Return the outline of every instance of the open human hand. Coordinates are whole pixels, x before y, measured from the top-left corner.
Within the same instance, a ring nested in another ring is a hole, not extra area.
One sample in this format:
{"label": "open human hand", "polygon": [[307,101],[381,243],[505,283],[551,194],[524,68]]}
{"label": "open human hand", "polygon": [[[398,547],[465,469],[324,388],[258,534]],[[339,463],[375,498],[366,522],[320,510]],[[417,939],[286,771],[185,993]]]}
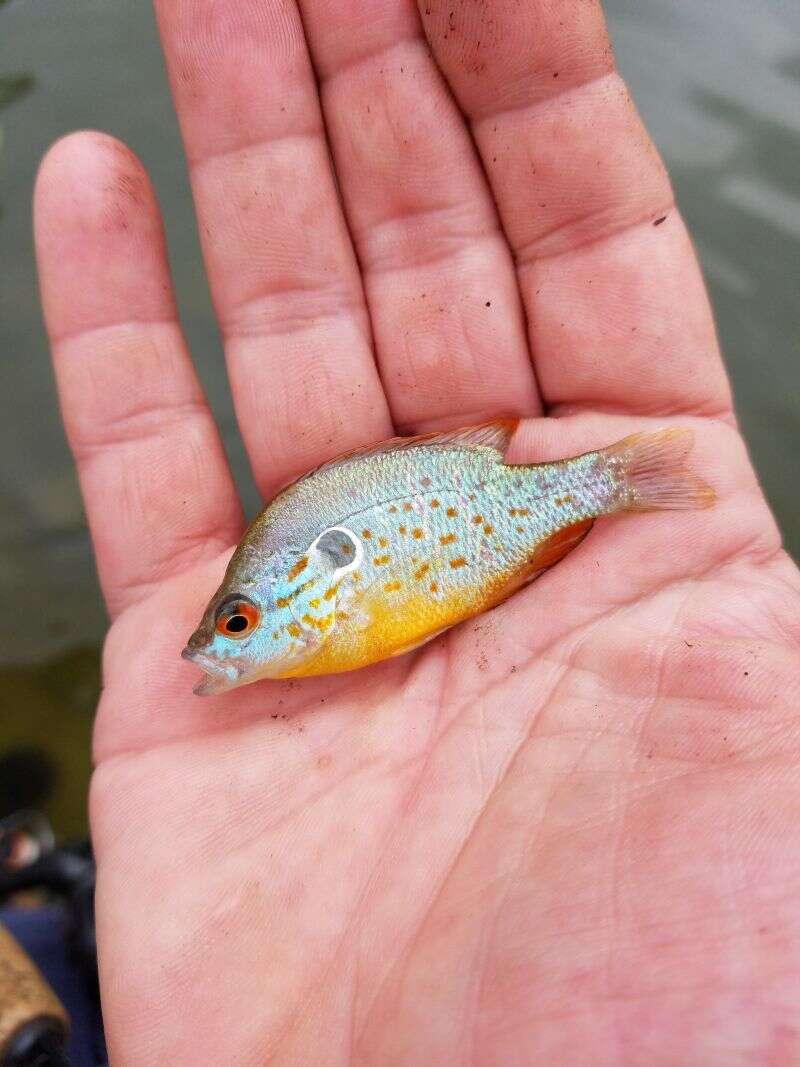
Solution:
{"label": "open human hand", "polygon": [[561,458],[675,420],[696,430],[694,464],[720,498],[712,510],[601,521],[578,550],[513,600],[414,653],[350,675],[255,685],[201,700],[191,694],[198,672],[178,656],[244,527],[232,479],[177,324],[157,206],[141,165],[122,144],[94,132],[68,136],[47,154],[36,190],[36,232],[44,304],[67,431],[76,458],[112,625],[106,647],[90,812],[98,867],[97,919],[105,1024],[114,1065],[413,1064],[786,1064],[800,1062],[796,1009],[800,980],[800,784],[796,709],[800,692],[800,577],[784,552],[736,428],[705,292],[663,168],[617,76],[597,3],[301,0],[159,0],[157,11],[240,428],[262,495],[331,455],[390,435],[477,422],[499,415],[523,415],[510,459]]}

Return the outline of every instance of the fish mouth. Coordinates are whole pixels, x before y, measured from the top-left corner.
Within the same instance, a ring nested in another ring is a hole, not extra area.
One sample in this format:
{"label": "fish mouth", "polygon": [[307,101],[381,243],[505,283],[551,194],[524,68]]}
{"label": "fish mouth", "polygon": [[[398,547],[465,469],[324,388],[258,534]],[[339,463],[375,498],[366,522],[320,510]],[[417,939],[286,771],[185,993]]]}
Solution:
{"label": "fish mouth", "polygon": [[234,665],[227,666],[205,653],[188,645],[181,651],[181,657],[201,668],[205,673],[205,677],[194,687],[193,692],[197,695],[209,695],[222,692],[232,688],[238,683],[241,673]]}

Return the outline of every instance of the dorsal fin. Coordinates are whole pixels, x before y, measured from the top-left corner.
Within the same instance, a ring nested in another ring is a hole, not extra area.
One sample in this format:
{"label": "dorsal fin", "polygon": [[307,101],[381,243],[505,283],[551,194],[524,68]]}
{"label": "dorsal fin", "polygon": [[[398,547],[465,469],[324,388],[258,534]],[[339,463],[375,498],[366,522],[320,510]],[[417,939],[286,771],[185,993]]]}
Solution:
{"label": "dorsal fin", "polygon": [[438,447],[456,446],[493,449],[502,460],[519,420],[512,418],[503,418],[470,427],[441,431],[406,437],[394,437],[371,445],[346,452],[322,464],[305,476],[332,469],[353,461],[375,455],[409,449],[421,445]]}

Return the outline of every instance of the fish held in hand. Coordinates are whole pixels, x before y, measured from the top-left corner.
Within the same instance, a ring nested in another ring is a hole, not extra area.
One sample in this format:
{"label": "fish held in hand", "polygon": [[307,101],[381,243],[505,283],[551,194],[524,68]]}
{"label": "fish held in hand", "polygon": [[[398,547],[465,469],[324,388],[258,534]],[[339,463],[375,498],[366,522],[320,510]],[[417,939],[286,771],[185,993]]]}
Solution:
{"label": "fish held in hand", "polygon": [[687,468],[686,460],[692,445],[692,432],[681,427],[636,434],[606,448],[552,463],[509,465],[503,459],[516,422],[504,420],[458,431],[395,439],[330,461],[283,490],[254,520],[232,556],[223,581],[182,654],[207,672],[196,693],[215,693],[264,678],[289,678],[349,671],[412,650],[448,628],[499,603],[576,548],[598,517],[620,512],[709,507],[715,493]]}

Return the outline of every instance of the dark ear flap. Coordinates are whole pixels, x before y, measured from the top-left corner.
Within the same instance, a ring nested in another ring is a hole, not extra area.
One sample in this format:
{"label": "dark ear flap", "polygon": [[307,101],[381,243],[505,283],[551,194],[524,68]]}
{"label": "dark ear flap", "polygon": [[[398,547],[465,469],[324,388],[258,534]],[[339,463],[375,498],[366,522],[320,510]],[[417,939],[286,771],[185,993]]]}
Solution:
{"label": "dark ear flap", "polygon": [[363,555],[363,550],[360,541],[353,532],[343,527],[331,527],[323,532],[311,547],[311,552],[317,554],[321,567],[332,572],[344,569],[351,569],[358,565]]}

